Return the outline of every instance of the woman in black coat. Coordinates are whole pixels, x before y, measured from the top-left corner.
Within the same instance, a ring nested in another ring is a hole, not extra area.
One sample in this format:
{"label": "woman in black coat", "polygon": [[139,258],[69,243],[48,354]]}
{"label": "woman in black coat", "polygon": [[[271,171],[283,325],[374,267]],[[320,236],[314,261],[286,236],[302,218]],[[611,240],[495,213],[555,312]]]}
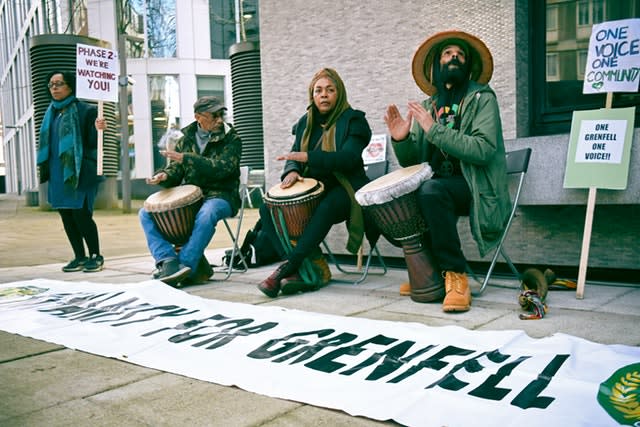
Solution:
{"label": "woman in black coat", "polygon": [[[304,260],[314,252],[330,230],[332,225],[347,221],[349,233],[347,248],[351,253],[356,253],[360,247],[364,233],[364,222],[361,209],[354,197],[354,193],[368,182],[362,159],[362,152],[370,141],[371,131],[364,112],[354,109],[349,105],[343,81],[335,70],[325,67],[314,75],[309,86],[309,106],[294,128],[295,142],[290,152],[276,158],[286,161],[279,187],[286,189],[308,176],[323,183],[324,191],[319,205],[314,211],[302,234],[281,265],[266,279],[257,286],[268,297],[276,297],[280,291],[283,280],[298,283],[298,290],[316,289],[318,285],[301,282],[297,274]],[[260,213],[264,227],[273,227],[269,209],[263,204]]]}

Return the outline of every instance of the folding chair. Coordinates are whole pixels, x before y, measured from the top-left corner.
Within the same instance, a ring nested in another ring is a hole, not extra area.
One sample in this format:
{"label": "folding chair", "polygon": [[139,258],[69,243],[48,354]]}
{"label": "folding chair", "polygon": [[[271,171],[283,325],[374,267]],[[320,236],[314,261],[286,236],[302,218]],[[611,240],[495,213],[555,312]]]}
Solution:
{"label": "folding chair", "polygon": [[249,169],[248,181],[241,196],[246,197],[250,208],[254,208],[251,198],[251,194],[257,190],[260,194],[262,200],[264,197],[264,190],[265,180],[264,169]]}
{"label": "folding chair", "polygon": [[[239,272],[245,272],[249,269],[247,263],[239,247],[240,243],[239,242],[245,206],[245,199],[244,195],[246,194],[249,177],[249,166],[240,166],[240,186],[239,190],[241,201],[241,205],[237,214],[234,218],[237,220],[237,226],[234,234],[229,223],[230,218],[224,218],[222,221],[232,241],[231,257],[228,266],[216,269],[213,271],[225,273],[224,278],[216,279],[215,274],[211,280],[218,281],[223,281],[228,279],[234,271]],[[234,269],[234,262],[236,254],[238,254],[242,262],[242,268],[238,269]]]}
{"label": "folding chair", "polygon": [[[518,178],[517,188],[513,197],[512,204],[512,209],[507,223],[497,246],[490,265],[479,290],[472,293],[475,296],[481,295],[484,291],[488,283],[496,264],[499,255],[501,255],[506,261],[511,270],[518,279],[520,279],[520,274],[503,248],[503,244],[507,237],[512,221],[515,216],[525,176],[527,172],[532,148],[523,149],[512,151],[506,153],[507,170],[507,174]],[[477,279],[474,273],[470,273]]]}
{"label": "folding chair", "polygon": [[[332,280],[339,282],[353,283],[355,285],[363,282],[369,274],[380,275],[384,275],[387,271],[387,267],[375,243],[369,242],[370,246],[366,261],[362,266],[361,259],[362,257],[361,252],[363,248],[361,247],[358,256],[358,261],[355,269],[348,269],[341,265],[328,246],[324,239],[322,244],[331,262],[335,265],[338,270],[344,274],[353,275],[360,275],[354,282],[337,279]],[[366,173],[371,181],[386,174],[388,165],[388,160],[374,163],[365,166]],[[374,271],[370,272],[370,268],[375,254],[380,271]]]}

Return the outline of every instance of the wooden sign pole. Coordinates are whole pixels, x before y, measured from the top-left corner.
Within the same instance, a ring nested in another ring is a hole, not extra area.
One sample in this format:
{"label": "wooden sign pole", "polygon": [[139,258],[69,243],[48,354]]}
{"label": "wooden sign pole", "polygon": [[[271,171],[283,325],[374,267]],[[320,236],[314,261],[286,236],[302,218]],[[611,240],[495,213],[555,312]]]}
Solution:
{"label": "wooden sign pole", "polygon": [[[97,175],[99,176],[103,175],[103,129],[97,129]],[[103,118],[103,111],[104,107],[103,105],[103,101],[98,101],[98,118],[101,119]]]}
{"label": "wooden sign pole", "polygon": [[[586,214],[582,245],[576,293],[576,299],[584,299],[584,291],[586,279],[586,272],[587,268],[591,235],[594,211],[595,209],[596,195],[597,191],[596,187],[590,187],[589,189]],[[612,107],[612,103],[613,93],[608,91],[606,99],[606,108],[609,109]]]}

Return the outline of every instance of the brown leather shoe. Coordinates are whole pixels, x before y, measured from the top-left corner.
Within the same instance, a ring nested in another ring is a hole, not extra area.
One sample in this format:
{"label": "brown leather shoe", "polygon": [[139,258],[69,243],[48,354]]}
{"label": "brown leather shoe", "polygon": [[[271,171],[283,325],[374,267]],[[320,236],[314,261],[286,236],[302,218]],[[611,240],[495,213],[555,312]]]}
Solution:
{"label": "brown leather shoe", "polygon": [[443,312],[464,312],[470,310],[471,300],[471,294],[466,273],[460,273],[449,271],[447,271],[445,277],[445,285],[446,295],[443,302]]}
{"label": "brown leather shoe", "polygon": [[285,262],[278,267],[272,274],[258,285],[258,289],[266,295],[272,298],[276,297],[280,291],[281,285],[281,280],[285,277],[291,275],[290,269],[287,262]]}

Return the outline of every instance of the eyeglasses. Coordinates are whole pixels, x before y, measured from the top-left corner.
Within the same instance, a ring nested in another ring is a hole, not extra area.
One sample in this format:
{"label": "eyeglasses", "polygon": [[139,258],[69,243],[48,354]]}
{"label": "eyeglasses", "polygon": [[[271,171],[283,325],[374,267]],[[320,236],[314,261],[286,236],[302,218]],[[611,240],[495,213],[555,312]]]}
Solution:
{"label": "eyeglasses", "polygon": [[195,113],[198,115],[206,119],[211,120],[216,120],[222,118],[224,118],[224,111],[220,111],[213,113],[209,112]]}
{"label": "eyeglasses", "polygon": [[54,88],[58,88],[62,87],[66,85],[66,82],[51,82],[53,83],[49,83],[47,86],[49,89]]}

